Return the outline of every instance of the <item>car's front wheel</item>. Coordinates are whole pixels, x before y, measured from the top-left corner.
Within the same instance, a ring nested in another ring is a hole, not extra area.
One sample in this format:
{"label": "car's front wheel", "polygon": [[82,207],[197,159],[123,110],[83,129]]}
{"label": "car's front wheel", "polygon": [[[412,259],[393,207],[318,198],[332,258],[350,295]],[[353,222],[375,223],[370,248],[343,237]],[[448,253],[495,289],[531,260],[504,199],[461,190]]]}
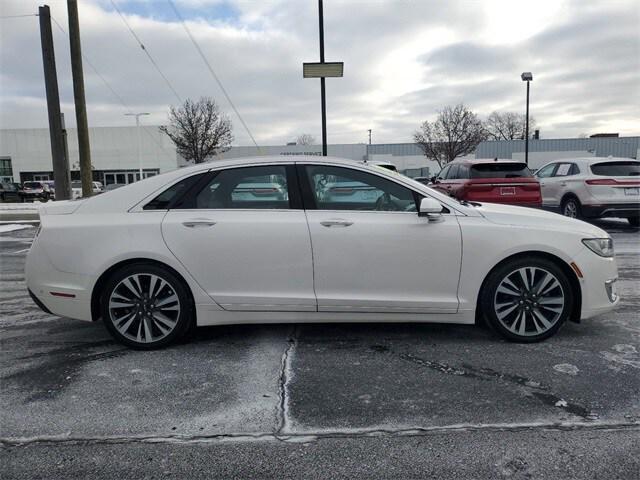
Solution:
{"label": "car's front wheel", "polygon": [[570,197],[563,201],[561,208],[562,208],[562,214],[567,217],[580,219],[582,217],[581,212],[581,207],[580,203],[576,197]]}
{"label": "car's front wheel", "polygon": [[494,270],[489,276],[481,293],[480,306],[489,324],[498,332],[509,340],[521,342],[537,342],[550,337],[558,331],[571,314],[574,303],[573,289],[565,273],[553,262],[543,258],[519,259],[508,262]]}
{"label": "car's front wheel", "polygon": [[155,265],[141,263],[127,266],[114,272],[106,283],[101,300],[102,317],[107,329],[119,342],[131,347],[141,349],[151,349],[163,347],[179,339],[188,329],[193,320],[193,305],[186,286],[182,280],[169,270]]}

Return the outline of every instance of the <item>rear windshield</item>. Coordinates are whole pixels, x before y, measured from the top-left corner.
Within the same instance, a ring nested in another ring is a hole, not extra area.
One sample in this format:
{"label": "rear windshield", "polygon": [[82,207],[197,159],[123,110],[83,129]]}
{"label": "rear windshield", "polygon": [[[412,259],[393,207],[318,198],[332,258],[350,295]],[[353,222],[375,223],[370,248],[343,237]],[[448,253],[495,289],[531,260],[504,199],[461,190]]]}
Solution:
{"label": "rear windshield", "polygon": [[75,181],[71,183],[71,187],[74,188],[82,188],[82,183],[79,181]]}
{"label": "rear windshield", "polygon": [[609,176],[640,176],[640,162],[636,161],[620,161],[614,162],[597,163],[590,166],[591,170],[594,175]]}
{"label": "rear windshield", "polygon": [[23,184],[25,188],[41,188],[42,186],[43,185],[39,182],[24,182],[24,184]]}
{"label": "rear windshield", "polygon": [[473,165],[471,168],[471,178],[505,178],[528,177],[532,177],[532,173],[524,163],[515,163],[497,162],[495,163],[485,163]]}

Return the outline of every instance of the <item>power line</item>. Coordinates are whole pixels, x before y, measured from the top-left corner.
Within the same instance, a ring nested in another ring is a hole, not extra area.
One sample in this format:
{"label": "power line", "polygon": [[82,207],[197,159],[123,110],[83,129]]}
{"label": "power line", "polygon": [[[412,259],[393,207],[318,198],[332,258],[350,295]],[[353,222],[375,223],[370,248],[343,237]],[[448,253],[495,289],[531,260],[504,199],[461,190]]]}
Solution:
{"label": "power line", "polygon": [[182,103],[182,99],[158,65],[144,45],[140,39],[116,5],[113,0],[110,0],[111,4],[118,14],[134,38],[155,68],[179,102]]}
{"label": "power line", "polygon": [[172,0],[166,0],[172,8],[176,16],[179,20],[194,46],[207,67],[212,76],[217,83],[228,102],[256,147],[260,150],[260,148],[250,130],[232,101],[221,81],[211,66],[186,24],[184,20],[177,9]]}
{"label": "power line", "polygon": [[[82,57],[83,59],[91,69],[100,79],[113,95],[125,109],[130,114],[132,110],[123,99],[99,72],[90,60],[89,60],[83,52]],[[164,149],[164,148],[148,130],[143,125],[142,129],[152,140],[156,144],[160,150],[166,154],[168,158],[173,159],[172,155]],[[60,31],[64,34],[65,38],[68,38],[68,34],[52,15],[50,17]]]}
{"label": "power line", "polygon": [[31,17],[35,17],[40,16],[37,14],[23,14],[19,15],[14,15],[0,16],[0,19],[7,19],[18,18]]}

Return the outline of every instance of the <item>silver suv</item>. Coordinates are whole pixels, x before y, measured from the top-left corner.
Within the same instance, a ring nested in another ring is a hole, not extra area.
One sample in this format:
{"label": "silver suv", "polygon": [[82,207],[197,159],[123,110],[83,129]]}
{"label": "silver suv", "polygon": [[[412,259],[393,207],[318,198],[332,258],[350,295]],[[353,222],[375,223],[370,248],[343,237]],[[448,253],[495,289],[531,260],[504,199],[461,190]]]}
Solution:
{"label": "silver suv", "polygon": [[538,169],[535,175],[540,181],[543,207],[560,211],[563,215],[576,218],[626,217],[631,225],[637,227],[640,219],[640,161],[626,158],[600,157],[565,159],[551,162]]}

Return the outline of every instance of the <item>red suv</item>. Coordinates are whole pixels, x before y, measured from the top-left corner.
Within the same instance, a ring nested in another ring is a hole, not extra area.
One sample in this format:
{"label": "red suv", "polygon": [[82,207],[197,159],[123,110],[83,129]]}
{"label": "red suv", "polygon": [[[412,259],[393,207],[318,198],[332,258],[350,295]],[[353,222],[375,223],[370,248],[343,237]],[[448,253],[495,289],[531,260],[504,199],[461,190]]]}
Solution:
{"label": "red suv", "polygon": [[431,187],[460,200],[495,203],[504,203],[532,207],[541,207],[541,194],[540,185],[525,163],[511,160],[477,160],[453,162],[444,167],[438,175],[432,179]]}

